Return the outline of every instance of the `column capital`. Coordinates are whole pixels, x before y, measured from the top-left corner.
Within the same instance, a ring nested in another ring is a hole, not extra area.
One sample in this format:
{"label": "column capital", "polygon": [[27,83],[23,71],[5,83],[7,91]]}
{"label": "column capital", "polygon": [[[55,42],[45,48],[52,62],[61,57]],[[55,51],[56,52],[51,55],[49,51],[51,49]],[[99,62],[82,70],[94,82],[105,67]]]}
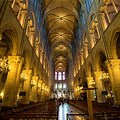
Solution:
{"label": "column capital", "polygon": [[37,86],[38,80],[38,76],[32,76],[31,85],[31,87]]}
{"label": "column capital", "polygon": [[90,76],[85,78],[87,78],[87,80],[92,80],[94,78]]}
{"label": "column capital", "polygon": [[37,80],[38,80],[39,77],[37,76],[32,76],[32,79]]}
{"label": "column capital", "polygon": [[13,63],[15,65],[19,65],[21,61],[22,63],[24,60],[24,58],[20,56],[8,56],[7,59],[8,62],[7,62],[10,70],[13,66]]}
{"label": "column capital", "polygon": [[22,73],[28,75],[32,74],[32,70],[23,70]]}
{"label": "column capital", "polygon": [[114,67],[120,66],[120,59],[110,59],[112,60],[108,60],[104,63],[109,67],[107,68]]}
{"label": "column capital", "polygon": [[8,62],[9,64],[14,63],[16,64],[20,62],[22,58],[22,60],[24,59],[20,56],[8,56]]}
{"label": "column capital", "polygon": [[94,71],[94,74],[96,77],[101,76],[102,72],[103,71]]}

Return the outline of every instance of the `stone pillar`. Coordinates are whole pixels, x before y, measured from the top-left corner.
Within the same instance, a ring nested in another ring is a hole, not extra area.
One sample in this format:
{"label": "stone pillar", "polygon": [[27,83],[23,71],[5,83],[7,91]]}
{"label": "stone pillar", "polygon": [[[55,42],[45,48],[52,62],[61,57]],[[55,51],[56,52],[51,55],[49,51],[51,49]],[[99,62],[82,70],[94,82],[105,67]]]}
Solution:
{"label": "stone pillar", "polygon": [[114,104],[119,105],[120,105],[120,60],[118,59],[113,59],[106,61],[106,63],[110,77],[110,79],[112,90],[114,97]]}
{"label": "stone pillar", "polygon": [[9,70],[6,81],[4,88],[4,95],[2,103],[3,108],[4,107],[13,107],[17,104],[15,102],[16,100],[14,99],[18,98],[16,96],[16,85],[17,79],[16,81],[18,70],[18,69],[20,61],[20,56],[8,56],[8,63],[10,72]]}
{"label": "stone pillar", "polygon": [[15,93],[16,91],[15,99],[15,103],[17,106],[17,97],[20,83],[20,75],[23,63],[24,59],[23,57],[20,57],[20,61],[18,66],[18,70],[16,80],[16,89]]}
{"label": "stone pillar", "polygon": [[102,26],[102,27],[104,31],[107,27],[108,26],[107,23],[104,12],[100,12],[99,15],[100,15],[100,19]]}
{"label": "stone pillar", "polygon": [[39,85],[38,95],[39,93],[39,101],[43,100],[41,99],[42,97],[42,85],[43,83],[41,79],[38,85]]}
{"label": "stone pillar", "polygon": [[25,96],[23,96],[21,101],[23,105],[24,104],[29,104],[30,100],[30,92],[31,84],[32,70],[23,70],[23,72],[21,73],[26,74],[26,81],[24,81],[23,91],[26,93]]}
{"label": "stone pillar", "polygon": [[83,51],[81,51],[80,56],[81,65],[83,65],[84,62]]}
{"label": "stone pillar", "polygon": [[39,58],[40,56],[40,44],[36,44],[36,54]]}
{"label": "stone pillar", "polygon": [[42,84],[41,95],[41,101],[44,101],[45,93],[44,94],[45,90],[45,83]]}
{"label": "stone pillar", "polygon": [[37,102],[38,102],[42,101],[40,99],[41,93],[41,89],[42,88],[38,87],[38,91]]}
{"label": "stone pillar", "polygon": [[37,102],[38,89],[38,76],[34,76],[32,77],[33,85],[31,93],[31,101],[36,102]]}
{"label": "stone pillar", "polygon": [[21,12],[20,17],[20,23],[23,28],[25,27],[25,22],[27,14],[27,10],[25,9],[24,8]]}
{"label": "stone pillar", "polygon": [[90,47],[92,50],[93,46],[94,48],[95,42],[94,30],[90,30],[90,36],[89,34],[90,38]]}
{"label": "stone pillar", "polygon": [[[95,86],[94,85],[94,81],[93,77],[86,77],[88,85],[88,88],[94,88]],[[94,90],[90,90],[89,93],[90,97],[92,101],[95,101],[94,94]]]}
{"label": "stone pillar", "polygon": [[[35,43],[34,44],[35,40],[34,42],[35,38],[34,40],[35,32],[36,31],[31,31],[29,35],[30,42],[33,47]],[[32,27],[31,29],[33,29]]]}
{"label": "stone pillar", "polygon": [[84,58],[85,60],[88,56],[88,45],[86,44],[84,44],[84,49],[83,47],[84,51]]}
{"label": "stone pillar", "polygon": [[96,89],[97,87],[96,91],[97,95],[97,102],[99,103],[103,103],[104,102],[102,94],[103,89],[103,85],[101,80],[100,79],[102,75],[102,71],[96,71],[94,72],[95,78]]}

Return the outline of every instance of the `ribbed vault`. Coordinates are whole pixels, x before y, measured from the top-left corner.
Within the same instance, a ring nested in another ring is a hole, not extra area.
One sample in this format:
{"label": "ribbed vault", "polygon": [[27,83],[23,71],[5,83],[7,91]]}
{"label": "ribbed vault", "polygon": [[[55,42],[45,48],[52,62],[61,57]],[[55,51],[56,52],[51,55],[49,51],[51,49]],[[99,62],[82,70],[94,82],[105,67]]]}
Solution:
{"label": "ribbed vault", "polygon": [[68,63],[71,58],[72,60],[72,44],[74,43],[75,39],[75,34],[77,23],[79,18],[79,14],[80,6],[79,0],[43,0],[42,5],[43,18],[43,22],[45,27],[47,36],[47,40],[50,46],[51,51],[52,59],[54,63],[55,70],[61,71],[66,70],[67,66]]}

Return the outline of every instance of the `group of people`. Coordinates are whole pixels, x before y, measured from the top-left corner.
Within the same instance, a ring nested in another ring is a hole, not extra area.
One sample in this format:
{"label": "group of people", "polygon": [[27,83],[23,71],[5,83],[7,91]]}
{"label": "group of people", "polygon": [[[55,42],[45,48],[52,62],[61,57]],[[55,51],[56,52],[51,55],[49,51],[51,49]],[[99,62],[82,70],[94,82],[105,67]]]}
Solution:
{"label": "group of people", "polygon": [[60,105],[64,105],[65,101],[66,100],[62,97],[58,98],[58,104]]}

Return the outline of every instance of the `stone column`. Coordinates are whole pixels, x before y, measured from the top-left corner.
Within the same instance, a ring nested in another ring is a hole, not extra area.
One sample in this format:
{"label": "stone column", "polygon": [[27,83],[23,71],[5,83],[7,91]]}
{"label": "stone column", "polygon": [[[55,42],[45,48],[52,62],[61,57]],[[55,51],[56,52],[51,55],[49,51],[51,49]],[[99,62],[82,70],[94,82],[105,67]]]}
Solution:
{"label": "stone column", "polygon": [[80,57],[81,65],[83,65],[84,61],[83,51],[80,52]]}
{"label": "stone column", "polygon": [[40,56],[40,44],[36,44],[36,54],[39,58]]}
{"label": "stone column", "polygon": [[4,88],[4,95],[2,103],[3,108],[4,107],[13,107],[17,104],[15,102],[16,100],[14,99],[18,98],[16,96],[16,85],[17,79],[16,81],[17,77],[18,69],[20,61],[20,56],[8,56],[8,60],[9,70],[6,81]]}
{"label": "stone column", "polygon": [[38,89],[38,76],[34,76],[32,77],[33,85],[31,93],[31,101],[36,102],[37,102]]}
{"label": "stone column", "polygon": [[99,103],[103,103],[104,102],[102,94],[103,88],[102,81],[100,79],[102,75],[102,71],[96,71],[94,72],[95,78],[96,89],[97,88],[96,90],[97,94],[97,102]]}
{"label": "stone column", "polygon": [[84,49],[83,47],[84,51],[84,58],[85,60],[88,56],[88,45],[86,44],[84,44]]}
{"label": "stone column", "polygon": [[[35,32],[36,31],[32,30],[31,31],[29,35],[30,42],[33,47],[35,43],[35,40],[34,42],[35,38],[34,40]],[[30,28],[32,29],[34,28]]]}
{"label": "stone column", "polygon": [[25,27],[25,23],[27,15],[27,11],[28,10],[25,9],[21,10],[20,19],[19,18],[21,26],[24,28]]}
{"label": "stone column", "polygon": [[45,86],[45,83],[42,84],[41,95],[41,101],[44,101],[45,93],[44,95],[45,88],[44,90]]}
{"label": "stone column", "polygon": [[39,99],[39,103],[41,101],[42,91],[42,85],[43,83],[41,79],[38,83],[39,88],[38,91]]}
{"label": "stone column", "polygon": [[23,63],[24,59],[23,57],[20,57],[20,61],[18,66],[18,70],[16,80],[16,88],[15,93],[16,91],[15,99],[15,103],[17,106],[17,97],[20,83],[20,75]]}
{"label": "stone column", "polygon": [[118,59],[113,59],[106,61],[106,63],[110,77],[110,80],[113,93],[114,97],[114,104],[119,105],[120,105],[120,60]]}
{"label": "stone column", "polygon": [[[88,85],[88,88],[93,88],[96,87],[92,84],[94,84],[94,81],[93,77],[86,77]],[[94,90],[90,90],[89,93],[90,97],[92,101],[95,101],[94,94]]]}
{"label": "stone column", "polygon": [[95,41],[94,30],[90,30],[90,35],[89,33],[90,39],[90,43],[89,41],[90,45],[91,50],[95,45]]}
{"label": "stone column", "polygon": [[23,70],[23,72],[21,73],[26,74],[26,81],[24,81],[23,91],[26,93],[24,97],[23,95],[21,102],[24,104],[29,104],[30,100],[30,92],[31,84],[32,70]]}
{"label": "stone column", "polygon": [[105,16],[105,13],[104,12],[100,12],[99,15],[100,15],[100,19],[102,26],[102,27],[104,31],[107,27],[108,26],[107,23]]}

